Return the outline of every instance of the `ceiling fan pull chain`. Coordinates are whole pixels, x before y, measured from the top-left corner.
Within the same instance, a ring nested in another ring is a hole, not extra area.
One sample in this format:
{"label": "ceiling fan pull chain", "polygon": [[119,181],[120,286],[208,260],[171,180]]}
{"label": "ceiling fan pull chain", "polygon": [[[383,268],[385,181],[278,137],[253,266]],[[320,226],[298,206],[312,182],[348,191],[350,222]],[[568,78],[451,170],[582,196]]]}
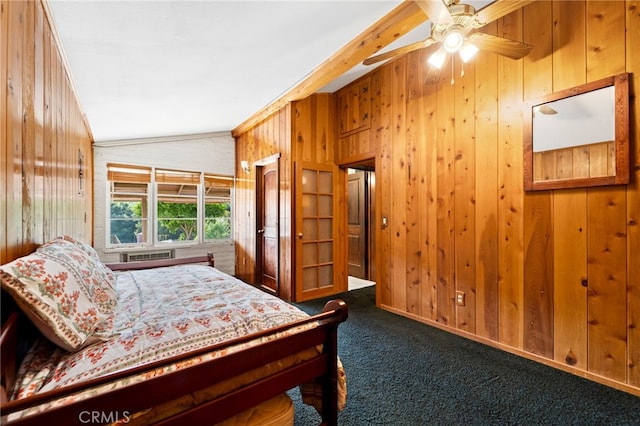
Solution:
{"label": "ceiling fan pull chain", "polygon": [[455,58],[456,57],[452,56],[451,65],[452,63],[451,84],[452,85],[454,85],[455,81],[454,80],[454,66]]}

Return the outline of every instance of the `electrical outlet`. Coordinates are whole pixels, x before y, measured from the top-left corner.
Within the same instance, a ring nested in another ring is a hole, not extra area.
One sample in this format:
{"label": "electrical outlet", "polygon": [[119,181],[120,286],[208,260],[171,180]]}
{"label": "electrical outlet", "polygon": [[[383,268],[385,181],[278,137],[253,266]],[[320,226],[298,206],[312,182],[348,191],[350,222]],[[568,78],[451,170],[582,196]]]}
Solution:
{"label": "electrical outlet", "polygon": [[456,304],[460,306],[465,306],[466,301],[465,298],[465,293],[462,291],[456,291]]}

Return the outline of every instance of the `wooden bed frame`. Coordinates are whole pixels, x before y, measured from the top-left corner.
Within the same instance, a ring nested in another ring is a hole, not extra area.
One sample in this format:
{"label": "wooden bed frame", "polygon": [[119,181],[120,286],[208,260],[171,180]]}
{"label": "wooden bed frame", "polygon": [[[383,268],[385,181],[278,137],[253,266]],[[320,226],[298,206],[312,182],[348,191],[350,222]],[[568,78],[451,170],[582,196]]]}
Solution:
{"label": "wooden bed frame", "polygon": [[[142,366],[13,401],[6,401],[5,389],[12,389],[19,360],[18,350],[19,326],[22,321],[28,321],[17,308],[3,317],[0,344],[2,390],[0,412],[3,416],[2,423],[14,425],[80,424],[80,413],[102,413],[106,416],[127,412],[131,414],[234,377],[242,373],[322,344],[323,350],[311,359],[276,372],[257,381],[188,409],[158,423],[163,425],[214,424],[270,399],[300,384],[319,379],[322,387],[322,425],[336,425],[338,412],[337,373],[337,326],[346,320],[348,313],[347,305],[342,300],[331,300],[325,306],[322,313],[285,325]],[[269,336],[312,322],[318,323],[317,327],[282,337],[277,337],[243,350],[135,384],[102,393],[96,396],[5,423],[6,415],[93,387],[180,361],[202,354],[252,340],[259,337]],[[189,263],[207,263],[213,267],[213,258],[210,254],[206,256],[178,259],[106,265],[115,270],[143,269]],[[10,297],[3,293],[3,299]]]}

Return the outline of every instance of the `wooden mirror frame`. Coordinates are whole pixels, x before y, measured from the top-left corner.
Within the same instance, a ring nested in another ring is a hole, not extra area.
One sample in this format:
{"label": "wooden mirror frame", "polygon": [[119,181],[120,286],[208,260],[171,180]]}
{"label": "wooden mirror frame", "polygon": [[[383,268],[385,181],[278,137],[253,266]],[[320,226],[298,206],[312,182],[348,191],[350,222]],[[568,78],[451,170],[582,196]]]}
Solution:
{"label": "wooden mirror frame", "polygon": [[[528,103],[525,111],[524,128],[524,189],[528,191],[586,187],[625,184],[629,183],[629,73],[624,73],[564,90],[535,99]],[[534,181],[533,124],[534,108],[544,104],[604,88],[611,86],[615,86],[615,174],[611,176],[605,176]]]}

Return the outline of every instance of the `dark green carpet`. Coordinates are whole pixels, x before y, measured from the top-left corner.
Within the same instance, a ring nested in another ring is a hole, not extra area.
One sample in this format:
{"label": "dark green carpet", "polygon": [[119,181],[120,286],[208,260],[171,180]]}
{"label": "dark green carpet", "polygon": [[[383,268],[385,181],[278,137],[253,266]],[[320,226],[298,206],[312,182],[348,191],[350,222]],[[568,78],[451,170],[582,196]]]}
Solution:
{"label": "dark green carpet", "polygon": [[[349,305],[349,319],[339,327],[339,355],[346,371],[348,396],[346,408],[338,415],[340,425],[640,425],[640,398],[440,330],[382,310],[375,306],[375,288],[369,287],[331,297],[343,299]],[[297,426],[318,425],[320,419],[314,409],[303,404],[297,388],[289,392],[295,404]],[[310,314],[320,312],[327,299],[318,299],[296,305]]]}

